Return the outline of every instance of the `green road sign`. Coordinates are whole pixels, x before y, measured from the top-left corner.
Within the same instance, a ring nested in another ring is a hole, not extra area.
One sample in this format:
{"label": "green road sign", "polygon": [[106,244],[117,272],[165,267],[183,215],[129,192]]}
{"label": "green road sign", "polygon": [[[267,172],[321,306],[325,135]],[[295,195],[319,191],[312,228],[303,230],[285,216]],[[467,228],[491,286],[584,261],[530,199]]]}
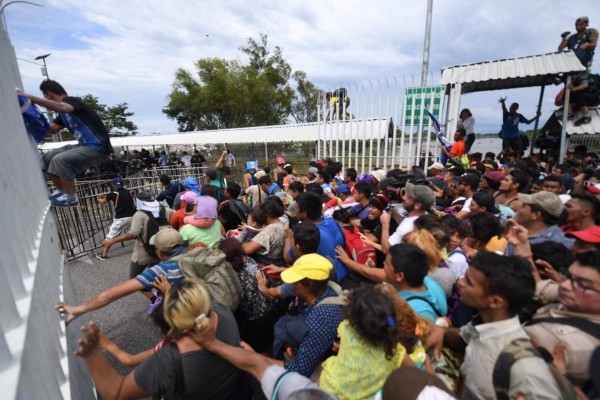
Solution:
{"label": "green road sign", "polygon": [[445,86],[433,86],[429,87],[422,87],[406,88],[405,91],[406,107],[404,113],[404,121],[405,125],[429,125],[429,118],[426,111],[423,109],[423,119],[421,122],[421,110],[424,103],[429,110],[439,121],[441,112],[443,95],[445,90]]}

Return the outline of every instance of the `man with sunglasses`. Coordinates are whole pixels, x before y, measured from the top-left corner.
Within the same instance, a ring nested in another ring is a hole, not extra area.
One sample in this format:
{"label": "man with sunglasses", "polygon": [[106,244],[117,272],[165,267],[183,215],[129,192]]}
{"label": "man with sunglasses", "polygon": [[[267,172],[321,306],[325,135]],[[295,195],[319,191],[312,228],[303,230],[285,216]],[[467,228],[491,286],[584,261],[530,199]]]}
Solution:
{"label": "man with sunglasses", "polygon": [[560,303],[548,305],[538,310],[533,319],[525,328],[528,333],[539,341],[540,345],[550,352],[564,351],[567,375],[580,387],[585,388],[591,378],[591,372],[589,368],[591,355],[594,349],[600,345],[600,251],[593,251],[577,254],[575,261],[568,269],[562,273],[558,299]]}

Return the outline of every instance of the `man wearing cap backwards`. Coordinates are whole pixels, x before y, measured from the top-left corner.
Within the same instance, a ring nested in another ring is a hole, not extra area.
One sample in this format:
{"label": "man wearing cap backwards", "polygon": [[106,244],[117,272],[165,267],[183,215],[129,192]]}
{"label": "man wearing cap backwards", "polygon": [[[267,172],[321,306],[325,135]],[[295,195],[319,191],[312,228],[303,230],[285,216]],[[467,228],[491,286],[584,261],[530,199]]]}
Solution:
{"label": "man wearing cap backwards", "polygon": [[269,196],[267,192],[266,193],[258,183],[259,179],[267,175],[265,171],[259,169],[254,175],[254,180],[256,183],[246,188],[244,193],[251,196],[251,201],[252,207],[256,207],[265,202]]}
{"label": "man wearing cap backwards", "polygon": [[498,192],[500,184],[504,179],[506,175],[502,172],[498,171],[487,171],[483,176],[483,178],[480,183],[480,189],[491,194],[496,196],[501,193]]}
{"label": "man wearing cap backwards", "polygon": [[[290,371],[295,371],[309,378],[317,365],[326,357],[337,334],[337,329],[344,317],[340,305],[332,304],[318,304],[328,297],[337,297],[337,293],[328,285],[329,276],[333,267],[332,263],[326,258],[315,253],[304,255],[297,259],[293,265],[281,273],[281,278],[285,283],[292,284],[296,293],[300,300],[298,310],[300,315],[305,317],[306,332],[300,342],[296,356],[294,361],[288,360],[284,361],[284,368]],[[290,322],[284,317],[275,324],[275,330],[281,329],[286,330],[294,327],[289,326]],[[275,358],[281,354],[274,354]]]}
{"label": "man wearing cap backwards", "polygon": [[309,180],[309,183],[314,183],[317,177],[317,175],[319,171],[316,167],[309,167],[307,172],[307,176]]}
{"label": "man wearing cap backwards", "polygon": [[435,202],[435,196],[433,192],[429,187],[422,185],[415,185],[409,182],[405,186],[404,194],[402,198],[403,202],[403,208],[408,212],[407,216],[403,218],[395,232],[391,236],[389,235],[390,215],[388,212],[383,212],[380,218],[382,232],[381,238],[382,251],[387,254],[390,247],[401,242],[404,235],[414,230],[414,221],[419,217],[426,214],[433,206]]}
{"label": "man wearing cap backwards", "polygon": [[469,218],[471,214],[471,206],[473,199],[473,195],[478,190],[481,180],[479,175],[471,173],[464,173],[458,180],[457,188],[459,195],[466,199],[461,210],[456,215],[457,218],[463,220]]}
{"label": "man wearing cap backwards", "polygon": [[584,16],[579,18],[575,21],[575,28],[577,32],[570,36],[568,31],[561,34],[561,41],[558,47],[558,51],[561,51],[566,48],[573,51],[583,65],[587,68],[591,67],[594,53],[598,38],[598,32],[596,29],[588,27],[589,23],[588,17]]}
{"label": "man wearing cap backwards", "polygon": [[[169,220],[174,213],[172,209],[160,206],[153,193],[149,191],[141,191],[136,198],[136,206],[137,210],[132,217],[129,232],[110,239],[106,240],[104,245],[111,246],[117,243],[130,240],[135,240],[131,259],[129,277],[133,278],[138,275],[149,266],[159,261],[159,259],[148,254],[145,249],[143,240],[149,240],[148,236],[147,227],[150,217],[144,211],[151,213],[154,219],[159,220],[160,229],[171,228],[168,224]],[[166,224],[162,225],[161,213],[164,214]]]}
{"label": "man wearing cap backwards", "polygon": [[[532,195],[524,194],[517,194],[522,205],[515,217],[516,221],[528,230],[528,240],[530,244],[534,244],[549,241],[553,241],[561,244],[570,249],[573,246],[574,240],[566,237],[564,233],[558,225],[559,220],[565,208],[558,195],[547,191],[541,191]],[[514,251],[514,246],[509,243],[505,253],[507,255],[513,255]]]}
{"label": "man wearing cap backwards", "polygon": [[149,297],[153,296],[151,291],[154,287],[154,283],[165,283],[165,278],[170,284],[185,279],[176,261],[169,261],[169,259],[185,251],[184,240],[178,232],[169,226],[166,229],[162,229],[155,235],[150,238],[150,244],[155,245],[158,263],[142,272],[136,276],[116,286],[110,288],[103,291],[95,297],[79,305],[74,306],[61,302],[57,303],[56,308],[65,312],[67,324],[76,318],[88,312],[96,310],[105,306],[123,297],[138,291]]}
{"label": "man wearing cap backwards", "polygon": [[101,253],[96,254],[96,257],[101,260],[105,260],[107,258],[111,245],[107,244],[107,239],[112,239],[122,234],[128,229],[132,217],[136,211],[133,198],[129,190],[124,187],[124,180],[121,178],[115,178],[111,181],[115,190],[116,191],[98,195],[97,199],[100,204],[105,204],[112,200],[115,212],[115,217],[103,244],[103,249]]}

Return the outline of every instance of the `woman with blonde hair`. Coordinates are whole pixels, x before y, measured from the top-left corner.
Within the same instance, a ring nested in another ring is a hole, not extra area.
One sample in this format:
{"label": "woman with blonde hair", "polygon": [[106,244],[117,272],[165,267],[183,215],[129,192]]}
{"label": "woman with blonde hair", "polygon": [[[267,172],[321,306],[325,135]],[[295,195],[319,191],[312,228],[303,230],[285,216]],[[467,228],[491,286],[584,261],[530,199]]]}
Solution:
{"label": "woman with blonde hair", "polygon": [[99,329],[94,322],[90,322],[89,328],[81,327],[85,337],[79,341],[79,347],[76,354],[82,357],[102,397],[106,399],[160,397],[167,399],[233,399],[236,393],[241,393],[238,387],[239,374],[237,369],[225,360],[203,349],[192,339],[193,335],[202,333],[210,328],[209,313],[214,312],[219,317],[215,335],[222,341],[237,347],[240,343],[238,329],[234,318],[228,308],[218,303],[211,304],[209,294],[203,283],[190,280],[183,280],[172,285],[167,292],[163,305],[165,318],[171,327],[167,335],[174,341],[164,346],[126,376],[120,375],[108,362],[99,348]]}
{"label": "woman with blonde hair", "polygon": [[427,256],[429,268],[428,276],[439,284],[444,290],[446,297],[450,296],[452,292],[452,287],[457,279],[454,273],[448,268],[446,263],[442,259],[442,254],[439,243],[433,235],[428,231],[424,229],[419,229],[405,235],[402,240],[403,243],[414,245],[420,248]]}

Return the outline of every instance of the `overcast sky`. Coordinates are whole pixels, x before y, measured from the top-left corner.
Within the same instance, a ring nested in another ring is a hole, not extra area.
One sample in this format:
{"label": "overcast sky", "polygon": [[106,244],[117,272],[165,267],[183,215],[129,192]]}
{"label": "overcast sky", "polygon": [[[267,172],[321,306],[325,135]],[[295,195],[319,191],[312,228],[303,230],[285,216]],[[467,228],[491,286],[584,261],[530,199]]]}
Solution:
{"label": "overcast sky", "polygon": [[[243,58],[239,50],[248,37],[258,38],[261,32],[268,35],[270,44],[280,46],[293,69],[305,71],[312,82],[325,89],[356,83],[397,78],[397,82],[420,83],[427,1],[387,0],[278,0],[131,1],[33,0],[45,7],[16,4],[6,8],[5,17],[9,33],[18,58],[29,61],[45,53],[53,53],[47,60],[49,77],[62,83],[71,95],[92,94],[108,105],[127,102],[141,133],[174,132],[178,126],[161,113],[178,67],[193,70],[193,63],[202,57]],[[600,11],[598,0],[528,0],[524,1],[434,0],[431,45],[429,84],[439,84],[441,68],[453,65],[552,52],[556,51],[562,31],[573,31],[576,17],[588,15],[591,27],[600,27]],[[477,122],[476,132],[497,132],[502,122],[497,97],[504,96],[521,104],[521,111],[528,119],[534,115],[540,89],[532,88],[462,96],[461,106],[470,108]],[[39,95],[38,87],[42,78],[39,66],[19,59],[19,66],[26,91]],[[551,87],[546,90],[542,111],[545,117],[551,113],[554,96],[559,88]]]}

